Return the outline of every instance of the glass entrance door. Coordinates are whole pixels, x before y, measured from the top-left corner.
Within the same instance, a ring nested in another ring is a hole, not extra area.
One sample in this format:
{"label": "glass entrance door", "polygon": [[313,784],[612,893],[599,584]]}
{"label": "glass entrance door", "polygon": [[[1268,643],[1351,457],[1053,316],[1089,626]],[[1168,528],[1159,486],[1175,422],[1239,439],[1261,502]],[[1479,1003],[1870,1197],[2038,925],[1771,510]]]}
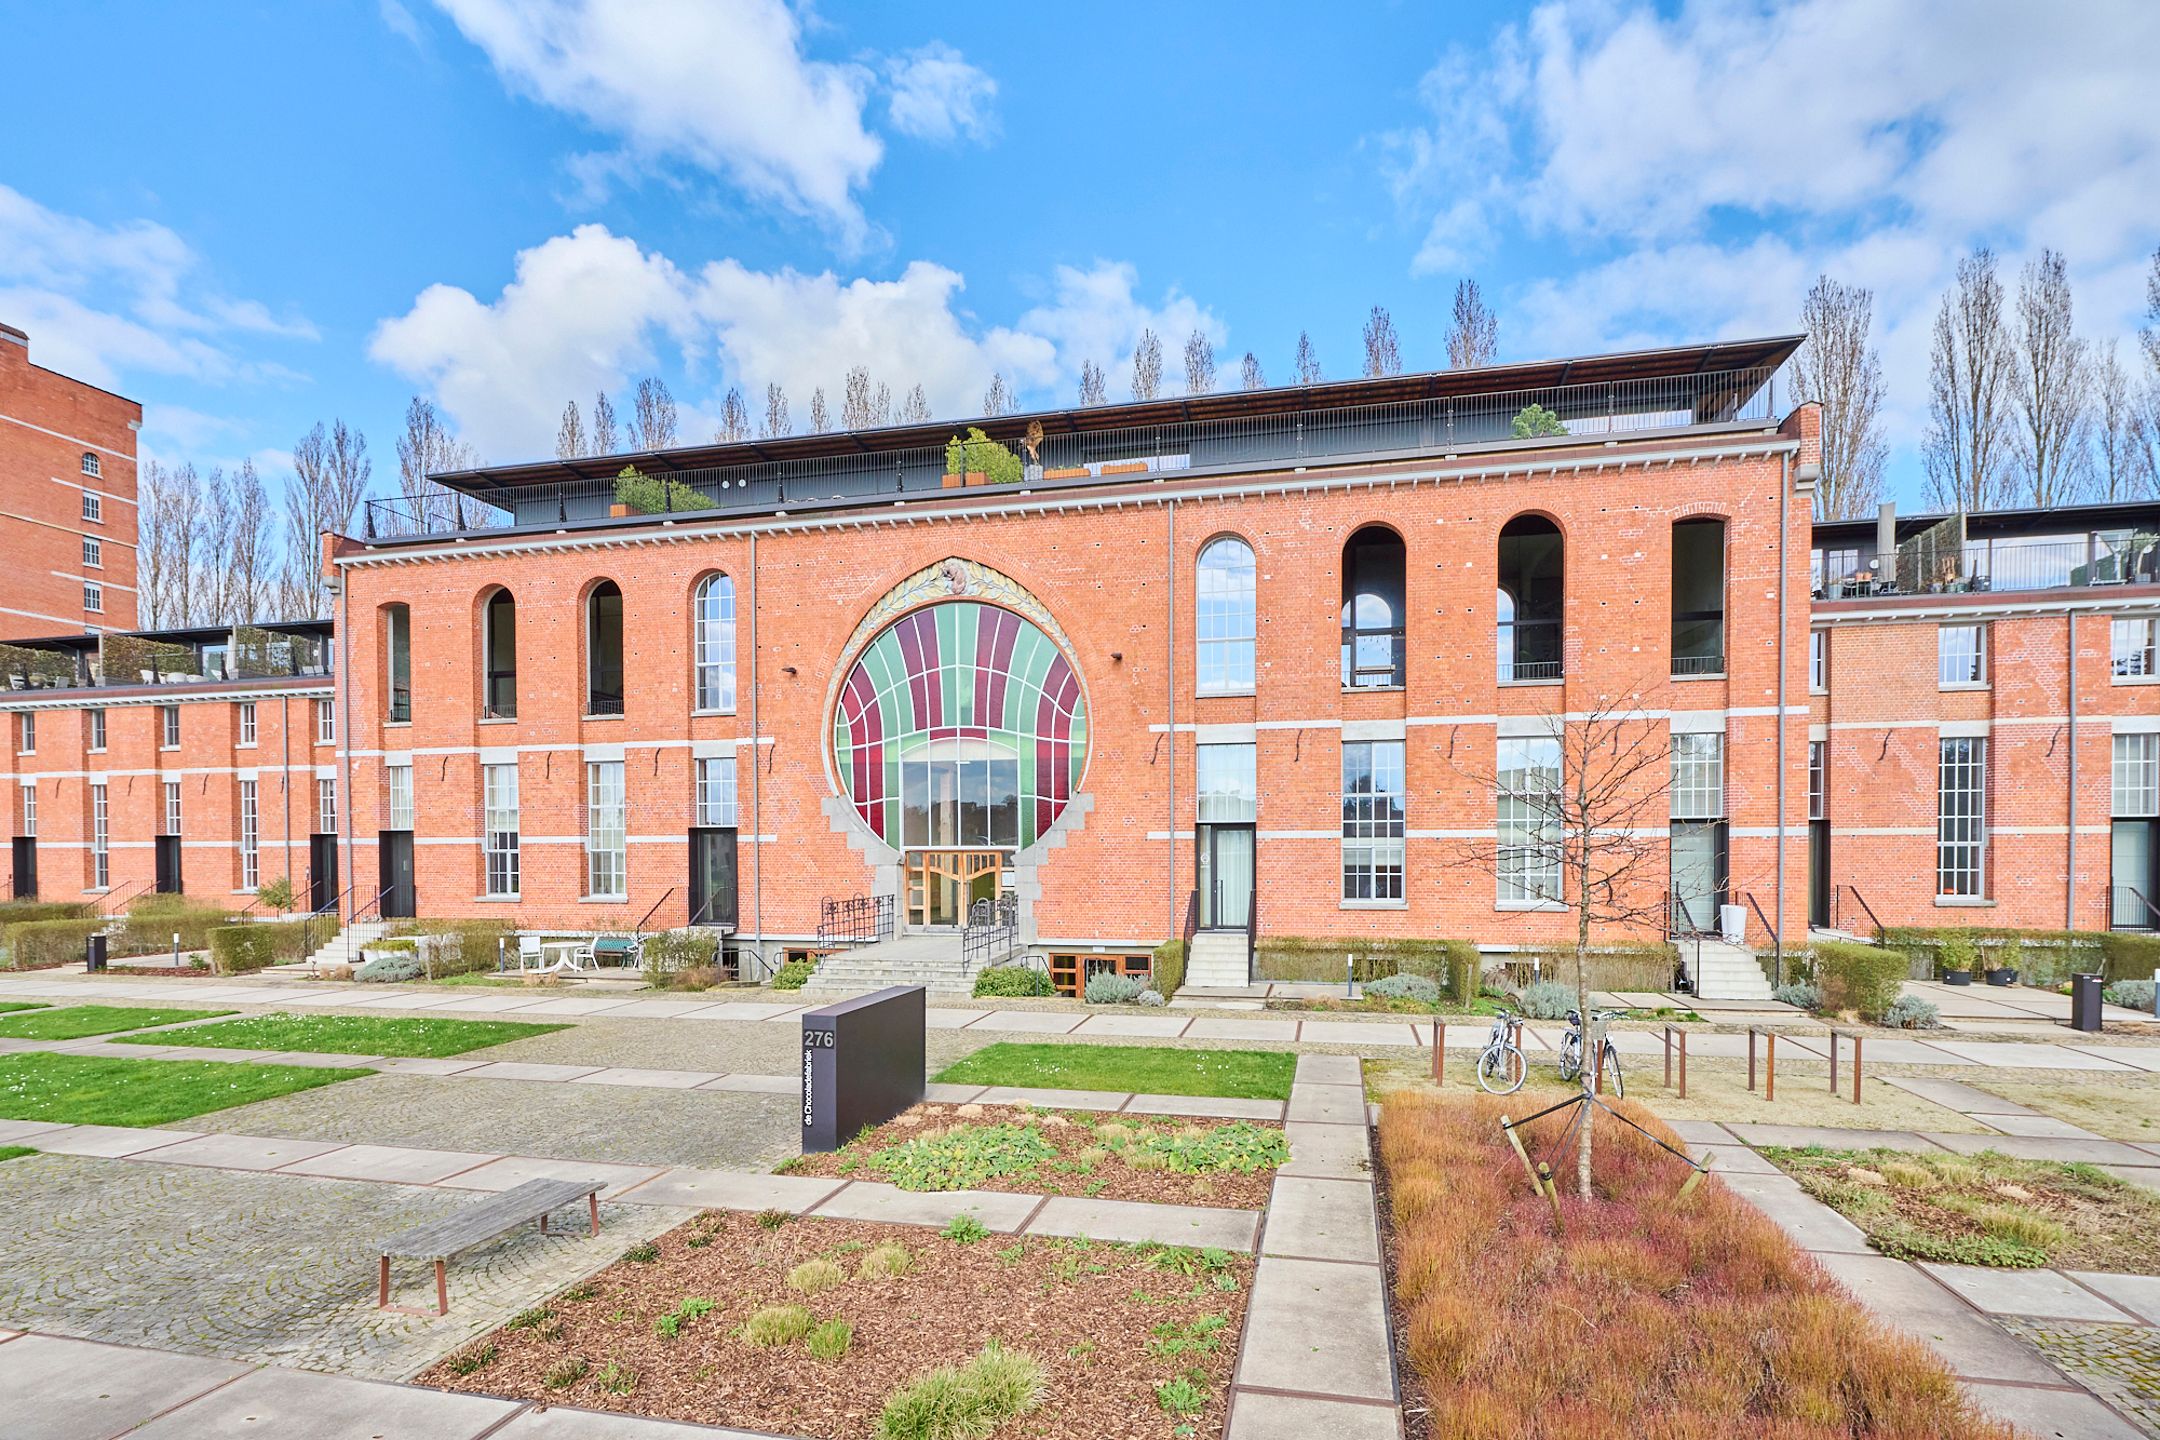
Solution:
{"label": "glass entrance door", "polygon": [[1197,848],[1200,907],[1199,922],[1202,928],[1243,930],[1248,923],[1254,872],[1254,827],[1249,825],[1201,825]]}
{"label": "glass entrance door", "polygon": [[725,828],[695,828],[690,833],[690,924],[734,929],[738,919],[736,830]]}
{"label": "glass entrance door", "polygon": [[1714,933],[1718,927],[1718,910],[1724,899],[1724,826],[1722,822],[1675,822],[1671,826],[1670,857],[1671,886],[1674,893],[1673,927],[1676,933]]}
{"label": "glass entrance door", "polygon": [[1831,923],[1831,886],[1829,862],[1829,822],[1825,820],[1812,820],[1809,825],[1809,925],[1826,929]]}
{"label": "glass entrance door", "polygon": [[2110,929],[2122,930],[2148,930],[2160,927],[2155,917],[2154,869],[2156,858],[2154,839],[2155,821],[2147,819],[2114,820],[2111,835]]}
{"label": "glass entrance door", "polygon": [[1003,851],[924,851],[909,851],[907,863],[907,922],[912,928],[963,926],[970,907],[980,900],[996,901],[1009,856]]}

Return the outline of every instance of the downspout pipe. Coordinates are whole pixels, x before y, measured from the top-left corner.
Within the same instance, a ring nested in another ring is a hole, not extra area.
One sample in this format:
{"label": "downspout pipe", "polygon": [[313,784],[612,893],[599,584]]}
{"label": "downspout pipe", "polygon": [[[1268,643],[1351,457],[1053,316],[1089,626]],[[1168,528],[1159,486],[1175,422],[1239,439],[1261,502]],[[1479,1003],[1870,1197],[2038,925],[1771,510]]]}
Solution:
{"label": "downspout pipe", "polygon": [[1168,773],[1168,793],[1166,883],[1168,906],[1166,935],[1180,937],[1184,929],[1176,900],[1178,817],[1177,793],[1176,658],[1177,598],[1176,575],[1177,567],[1175,517],[1177,502],[1173,497],[1166,505],[1166,678]]}
{"label": "downspout pipe", "polygon": [[1787,662],[1790,576],[1789,553],[1790,514],[1792,495],[1792,468],[1790,451],[1780,455],[1779,581],[1778,586],[1776,665],[1776,753],[1775,757],[1776,863],[1774,895],[1773,974],[1783,983],[1784,928],[1786,921],[1786,875],[1788,867],[1787,765],[1788,757],[1787,732],[1791,718],[1787,712],[1788,667]]}
{"label": "downspout pipe", "polygon": [[[340,770],[340,804],[339,827],[344,839],[346,885],[341,888],[346,896],[347,924],[356,913],[358,901],[354,849],[356,811],[352,780],[352,714],[351,631],[349,617],[349,581],[341,570],[333,582],[338,602],[337,642],[339,657],[333,682],[337,709],[336,752]],[[375,880],[379,889],[382,881],[379,872]]]}
{"label": "downspout pipe", "polygon": [[[2079,718],[2077,608],[2073,606],[2066,611],[2067,685],[2068,696],[2067,727],[2066,875],[2064,929],[2077,929],[2075,898],[2076,891],[2078,803],[2078,722]],[[2112,891],[2107,896],[2112,905]]]}
{"label": "downspout pipe", "polygon": [[762,916],[762,887],[764,852],[759,838],[762,833],[761,797],[760,728],[757,617],[761,588],[757,562],[757,531],[751,530],[749,537],[750,604],[749,617],[749,691],[750,751],[752,787],[752,821],[751,846],[754,857],[753,900],[753,926],[759,953],[759,967],[766,970]]}

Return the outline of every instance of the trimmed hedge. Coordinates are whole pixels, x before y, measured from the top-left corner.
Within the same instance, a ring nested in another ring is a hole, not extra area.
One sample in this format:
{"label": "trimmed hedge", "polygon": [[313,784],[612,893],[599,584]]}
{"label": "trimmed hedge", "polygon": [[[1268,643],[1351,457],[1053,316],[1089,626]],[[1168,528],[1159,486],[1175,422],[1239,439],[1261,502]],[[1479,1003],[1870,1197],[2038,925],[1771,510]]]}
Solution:
{"label": "trimmed hedge", "polygon": [[2010,939],[2021,941],[2020,952],[2011,962],[2019,966],[2024,983],[2047,989],[2067,982],[2074,973],[2101,973],[2106,981],[2148,978],[2160,967],[2160,934],[2128,931],[2074,931],[2004,927],[1886,927],[1882,933],[1882,944],[1929,957],[1931,973],[1940,974],[1939,951],[1954,933],[1963,932],[1977,949],[1979,968],[2001,963],[1997,957]]}
{"label": "trimmed hedge", "polygon": [[[514,922],[490,919],[443,918],[403,922],[386,932],[386,938],[434,939],[437,943],[414,947],[423,960],[423,973],[432,978],[494,970],[498,961],[498,940],[506,941],[515,928]],[[514,956],[516,946],[509,944],[506,949]]]}
{"label": "trimmed hedge", "polygon": [[805,959],[787,961],[774,976],[770,983],[770,987],[777,990],[802,990],[816,970],[815,962]]}
{"label": "trimmed hedge", "polygon": [[1447,964],[1448,990],[1457,1003],[1467,1008],[1482,990],[1483,957],[1475,945],[1463,940],[1450,940],[1442,943]]}
{"label": "trimmed hedge", "polygon": [[[1670,942],[1658,943],[1603,945],[1593,947],[1588,957],[1588,987],[1599,990],[1663,992],[1670,989],[1679,959],[1679,949]],[[1539,947],[1519,951],[1513,963],[1526,966],[1533,957],[1539,961],[1542,975],[1573,984],[1575,951],[1570,945]]]}
{"label": "trimmed hedge", "polygon": [[15,969],[48,968],[83,960],[88,936],[104,928],[105,922],[99,919],[47,919],[19,922],[8,926],[4,932],[9,966]]}
{"label": "trimmed hedge", "polygon": [[687,970],[716,968],[720,945],[719,937],[709,930],[690,928],[658,932],[645,937],[642,948],[642,962],[648,984],[654,988],[668,988],[677,974]]}
{"label": "trimmed hedge", "polygon": [[1851,1009],[1867,1020],[1879,1020],[1897,1000],[1910,967],[1910,959],[1903,950],[1845,942],[1824,942],[1812,947],[1815,981],[1819,989],[1823,1008],[1833,1013]]}
{"label": "trimmed hedge", "polygon": [[2101,973],[2108,982],[2150,981],[2156,970],[2160,970],[2160,936],[2143,932],[2099,932],[2098,939],[2103,958]]}
{"label": "trimmed hedge", "polygon": [[1356,956],[1355,977],[1361,984],[1395,974],[1411,974],[1438,981],[1449,973],[1449,945],[1459,943],[1436,939],[1406,938],[1261,936],[1256,943],[1255,974],[1261,979],[1336,982],[1343,980],[1345,954]]}
{"label": "trimmed hedge", "polygon": [[64,919],[96,919],[95,907],[89,903],[77,902],[45,902],[29,899],[0,904],[0,930],[17,923]]}
{"label": "trimmed hedge", "polygon": [[1000,965],[988,967],[977,974],[972,994],[979,998],[1047,997],[1054,994],[1054,986],[1046,973],[1025,965]]}
{"label": "trimmed hedge", "polygon": [[125,926],[112,942],[111,954],[118,958],[165,952],[171,948],[173,934],[178,933],[182,952],[208,949],[210,931],[230,924],[231,918],[227,909],[190,900],[183,895],[146,896],[129,904]]}
{"label": "trimmed hedge", "polygon": [[214,970],[221,975],[249,973],[266,968],[280,959],[280,936],[272,932],[288,927],[266,924],[247,924],[214,928],[208,932],[208,945]]}
{"label": "trimmed hedge", "polygon": [[1167,1000],[1175,995],[1185,982],[1188,957],[1186,942],[1181,938],[1172,938],[1157,946],[1152,953],[1152,976],[1154,988]]}

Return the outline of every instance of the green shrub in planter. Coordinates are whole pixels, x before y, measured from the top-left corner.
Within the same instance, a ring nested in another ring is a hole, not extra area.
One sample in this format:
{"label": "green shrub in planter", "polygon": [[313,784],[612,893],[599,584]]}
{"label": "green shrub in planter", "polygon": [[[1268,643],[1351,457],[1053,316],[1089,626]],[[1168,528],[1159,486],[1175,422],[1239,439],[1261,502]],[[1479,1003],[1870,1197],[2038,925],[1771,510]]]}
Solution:
{"label": "green shrub in planter", "polygon": [[1054,986],[1046,973],[1025,965],[999,965],[983,969],[976,978],[972,995],[979,998],[1046,997],[1054,994]]}
{"label": "green shrub in planter", "polygon": [[1978,954],[1969,930],[1953,929],[1943,933],[1937,948],[1937,957],[1940,970],[1946,974],[1954,973],[1971,974],[1978,966]]}
{"label": "green shrub in planter", "polygon": [[1450,992],[1456,1003],[1466,1008],[1477,998],[1482,985],[1483,957],[1475,945],[1467,941],[1451,940],[1444,942],[1444,951],[1447,962]]}
{"label": "green shrub in planter", "polygon": [[1821,1003],[1821,994],[1814,984],[1802,981],[1795,981],[1776,988],[1773,993],[1774,999],[1802,1010],[1813,1011],[1819,1008]]}
{"label": "green shrub in planter", "polygon": [[1827,942],[1811,946],[1823,1009],[1833,1012],[1852,1010],[1868,1020],[1879,1020],[1897,999],[1911,963],[1904,951],[1844,942]]}
{"label": "green shrub in planter", "polygon": [[11,967],[17,969],[47,968],[80,961],[84,958],[86,937],[104,928],[105,922],[97,919],[50,919],[19,922],[7,927],[5,938]]}
{"label": "green shrub in planter", "polygon": [[1109,971],[1102,971],[1092,976],[1085,986],[1085,1000],[1091,1004],[1122,1004],[1135,1003],[1144,986],[1138,981]]}
{"label": "green shrub in planter", "polygon": [[2149,981],[2155,971],[2160,971],[2160,935],[2120,931],[2102,932],[2098,937],[2100,961],[2097,967],[2107,981]]}
{"label": "green shrub in planter", "polygon": [[216,927],[208,932],[208,945],[214,970],[221,974],[243,974],[264,969],[278,960],[281,936],[276,932],[287,927],[258,924]]}
{"label": "green shrub in planter", "polygon": [[1364,994],[1369,997],[1388,999],[1404,999],[1423,1004],[1436,1005],[1441,1000],[1441,987],[1432,980],[1418,975],[1399,974],[1374,981],[1364,987]]}
{"label": "green shrub in planter", "polygon": [[1518,1008],[1531,1019],[1560,1020],[1576,1007],[1578,993],[1575,987],[1550,980],[1540,980],[1532,983],[1521,990],[1518,997]]}
{"label": "green shrub in planter", "polygon": [[787,961],[775,975],[771,982],[771,988],[778,990],[802,990],[816,971],[815,963],[805,959]]}
{"label": "green shrub in planter", "polygon": [[666,988],[674,974],[686,970],[714,967],[718,961],[719,937],[708,930],[692,928],[658,932],[644,938],[641,954],[647,982],[655,988]]}
{"label": "green shrub in planter", "polygon": [[2108,1003],[2126,1008],[2150,1012],[2154,1008],[2155,986],[2151,979],[2119,981],[2106,985],[2103,991],[2103,997]]}
{"label": "green shrub in planter", "polygon": [[[426,973],[435,978],[496,969],[499,951],[514,927],[514,922],[501,920],[432,919],[400,923],[388,933],[394,939],[416,939],[436,937],[436,942],[426,947]],[[508,947],[514,957],[515,946]]]}
{"label": "green shrub in planter", "polygon": [[1184,983],[1188,957],[1186,942],[1181,938],[1172,938],[1155,947],[1152,956],[1152,975],[1155,987],[1167,999],[1175,995]]}
{"label": "green shrub in planter", "polygon": [[1887,1027],[1896,1028],[1929,1029],[1940,1028],[1939,1009],[1935,1004],[1919,997],[1902,995],[1885,1009],[1879,1023]]}

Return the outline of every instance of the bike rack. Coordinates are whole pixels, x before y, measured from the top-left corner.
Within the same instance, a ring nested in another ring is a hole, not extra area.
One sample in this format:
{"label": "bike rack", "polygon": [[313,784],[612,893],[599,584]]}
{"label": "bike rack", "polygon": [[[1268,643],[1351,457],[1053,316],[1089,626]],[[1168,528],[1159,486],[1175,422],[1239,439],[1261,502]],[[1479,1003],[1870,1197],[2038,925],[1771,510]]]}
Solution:
{"label": "bike rack", "polygon": [[1678,1053],[1678,1085],[1676,1098],[1684,1100],[1687,1094],[1687,1033],[1685,1029],[1672,1023],[1663,1026],[1664,1062],[1665,1068],[1664,1083],[1668,1088],[1672,1087],[1674,1078],[1674,1054],[1676,1040]]}
{"label": "bike rack", "polygon": [[1436,1016],[1434,1022],[1434,1034],[1431,1064],[1433,1078],[1436,1085],[1444,1085],[1444,1037],[1446,1026],[1445,1021]]}
{"label": "bike rack", "polygon": [[1759,1034],[1766,1040],[1766,1056],[1764,1097],[1766,1101],[1774,1101],[1775,1067],[1775,1046],[1777,1032],[1750,1025],[1747,1029],[1748,1043],[1748,1089],[1752,1092],[1756,1087],[1756,1039]]}
{"label": "bike rack", "polygon": [[1839,1095],[1838,1070],[1838,1043],[1841,1036],[1852,1041],[1852,1103],[1862,1105],[1862,1035],[1856,1032],[1842,1032],[1834,1027],[1830,1030],[1829,1045],[1829,1090],[1834,1098]]}

